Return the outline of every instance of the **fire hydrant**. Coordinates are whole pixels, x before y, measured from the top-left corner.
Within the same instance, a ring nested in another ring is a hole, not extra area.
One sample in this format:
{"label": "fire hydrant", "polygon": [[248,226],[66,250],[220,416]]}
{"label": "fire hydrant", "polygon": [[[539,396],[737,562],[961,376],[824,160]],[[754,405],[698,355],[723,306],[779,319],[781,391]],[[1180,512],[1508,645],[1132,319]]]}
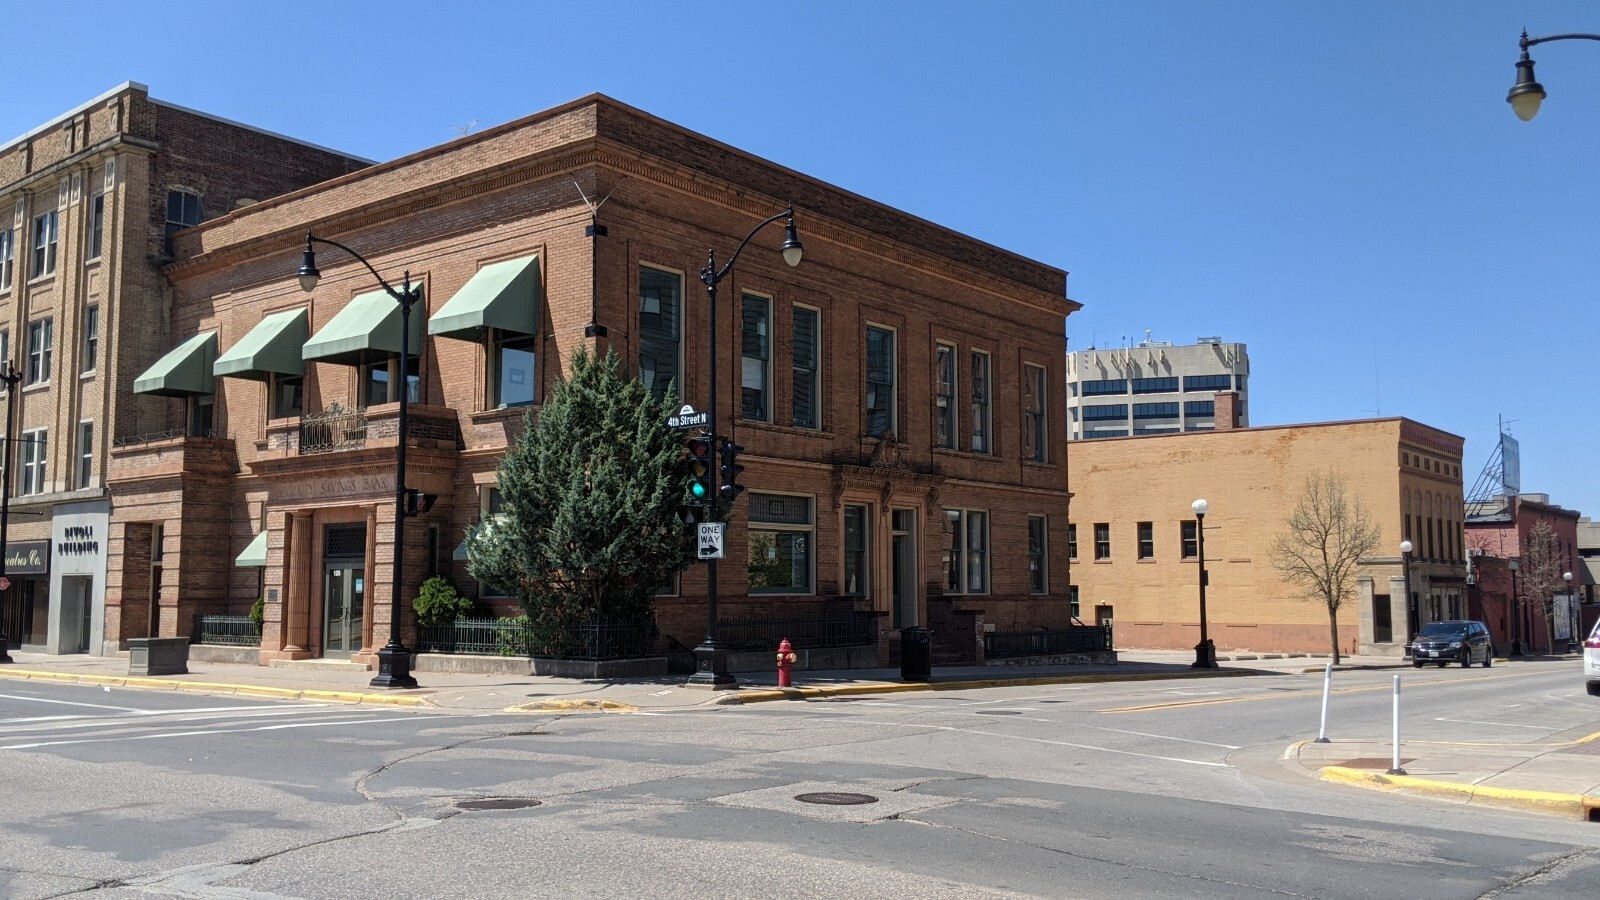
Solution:
{"label": "fire hydrant", "polygon": [[797,654],[793,652],[789,639],[785,638],[780,641],[776,657],[778,673],[778,687],[791,687],[791,671],[798,658]]}

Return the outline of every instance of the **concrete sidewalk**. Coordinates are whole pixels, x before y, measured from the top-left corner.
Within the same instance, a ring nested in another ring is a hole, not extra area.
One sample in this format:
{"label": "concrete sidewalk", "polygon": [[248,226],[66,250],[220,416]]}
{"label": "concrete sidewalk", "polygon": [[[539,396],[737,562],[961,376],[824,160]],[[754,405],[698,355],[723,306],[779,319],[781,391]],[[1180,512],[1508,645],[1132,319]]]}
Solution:
{"label": "concrete sidewalk", "polygon": [[[185,676],[128,676],[128,657],[60,656],[13,652],[14,665],[0,665],[0,679],[56,681],[155,690],[172,690],[412,708],[457,713],[600,711],[653,711],[786,700],[803,701],[837,696],[1054,684],[1316,673],[1332,661],[1323,655],[1237,653],[1218,656],[1219,669],[1193,670],[1191,651],[1121,651],[1115,665],[1079,665],[938,667],[931,683],[901,682],[898,669],[796,672],[796,687],[778,689],[775,672],[738,673],[738,688],[718,692],[685,686],[685,676],[604,680],[582,680],[535,675],[418,673],[419,688],[387,691],[370,687],[374,673],[348,664],[307,661],[286,668],[194,661]],[[1538,743],[1498,744],[1405,741],[1402,745],[1402,775],[1387,775],[1392,762],[1391,745],[1383,739],[1291,744],[1284,756],[1325,781],[1478,804],[1500,805],[1600,822],[1600,733]],[[1393,657],[1343,657],[1338,670],[1409,669],[1409,661]]]}

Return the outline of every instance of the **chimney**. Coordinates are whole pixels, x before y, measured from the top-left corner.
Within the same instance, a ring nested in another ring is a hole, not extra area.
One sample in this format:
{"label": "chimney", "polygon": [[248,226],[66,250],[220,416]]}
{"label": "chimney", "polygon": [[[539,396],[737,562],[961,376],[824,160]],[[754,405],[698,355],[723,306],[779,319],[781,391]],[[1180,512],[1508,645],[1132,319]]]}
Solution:
{"label": "chimney", "polygon": [[1239,428],[1238,392],[1229,390],[1216,392],[1214,400],[1214,429],[1218,431],[1233,430]]}

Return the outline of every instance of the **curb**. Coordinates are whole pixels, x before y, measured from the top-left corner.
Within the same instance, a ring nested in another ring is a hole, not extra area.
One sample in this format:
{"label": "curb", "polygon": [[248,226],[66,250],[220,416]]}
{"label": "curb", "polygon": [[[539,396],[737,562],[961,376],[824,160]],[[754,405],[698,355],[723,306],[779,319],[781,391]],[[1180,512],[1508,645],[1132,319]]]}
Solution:
{"label": "curb", "polygon": [[944,691],[1016,686],[1168,680],[1259,675],[1256,669],[1231,669],[1205,672],[1069,675],[947,682],[873,683],[835,686],[778,688],[740,692],[727,698],[724,703],[753,703],[786,700],[810,700],[850,695],[883,694],[919,691]]}
{"label": "curb", "polygon": [[1600,810],[1600,797],[1591,797],[1575,794],[1510,789],[1437,781],[1405,775],[1382,774],[1329,765],[1319,770],[1320,780],[1372,789],[1398,791],[1437,798],[1460,800],[1470,804],[1480,804],[1562,816],[1582,821],[1589,818],[1591,810]]}
{"label": "curb", "polygon": [[113,687],[168,690],[218,694],[225,694],[348,703],[358,705],[380,705],[406,707],[425,707],[433,705],[424,697],[290,688],[277,688],[253,685],[188,681],[172,681],[140,676],[110,676],[51,672],[32,670],[0,669],[0,678],[19,680],[42,680]]}

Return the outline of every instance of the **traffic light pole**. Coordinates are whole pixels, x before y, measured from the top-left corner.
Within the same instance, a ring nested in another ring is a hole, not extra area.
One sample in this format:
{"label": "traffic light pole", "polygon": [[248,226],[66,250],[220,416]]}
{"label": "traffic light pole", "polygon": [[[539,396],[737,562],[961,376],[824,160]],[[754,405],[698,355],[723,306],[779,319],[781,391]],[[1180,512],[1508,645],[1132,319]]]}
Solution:
{"label": "traffic light pole", "polygon": [[[715,459],[718,444],[717,427],[718,404],[717,285],[731,268],[733,259],[720,272],[716,267],[714,251],[708,253],[708,263],[700,274],[708,293],[709,337],[709,405],[707,424],[709,446],[707,478],[711,489],[706,502],[713,520],[721,492]],[[737,681],[728,669],[727,652],[716,640],[718,590],[717,585],[717,559],[708,559],[707,564],[707,629],[705,639],[694,650],[697,671],[688,679],[687,685],[715,689],[730,689],[737,686]]]}

